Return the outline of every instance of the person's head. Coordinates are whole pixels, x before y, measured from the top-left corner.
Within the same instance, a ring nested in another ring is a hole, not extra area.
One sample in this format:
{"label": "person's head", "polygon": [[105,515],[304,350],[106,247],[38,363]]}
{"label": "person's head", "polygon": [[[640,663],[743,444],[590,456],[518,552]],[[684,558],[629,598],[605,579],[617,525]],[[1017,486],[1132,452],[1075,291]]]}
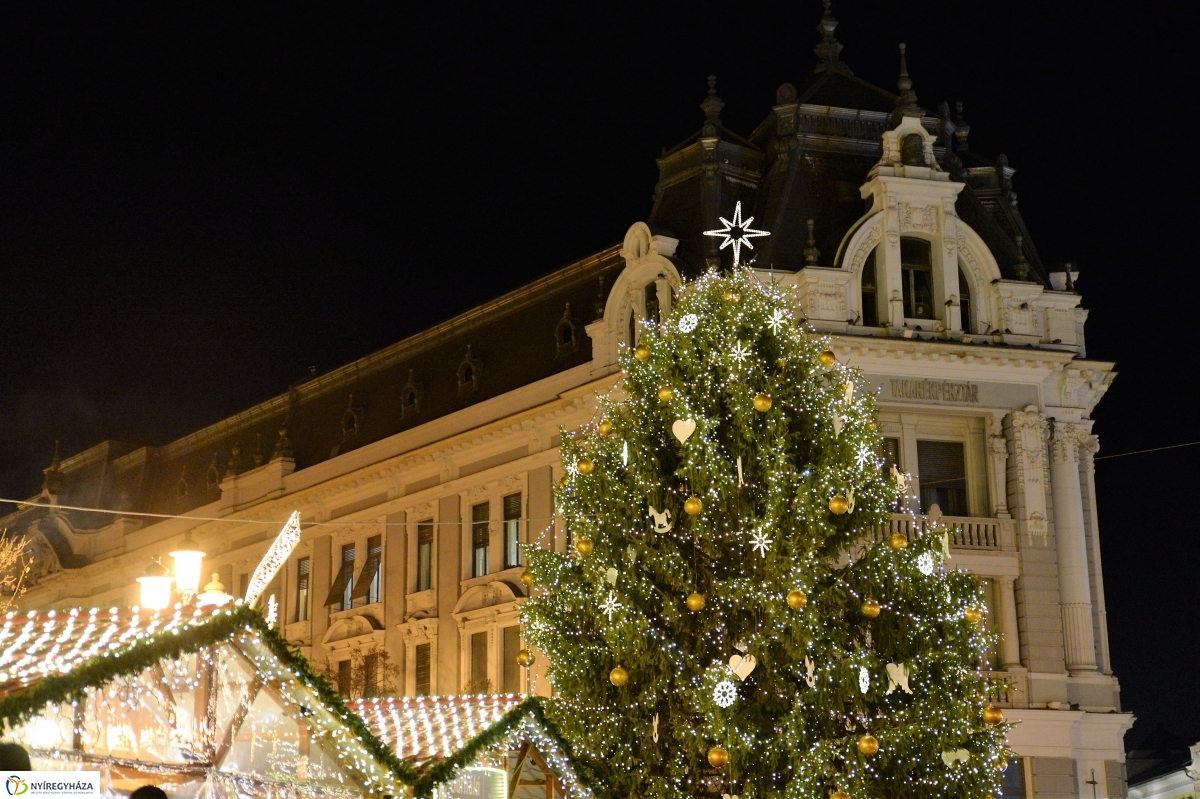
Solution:
{"label": "person's head", "polygon": [[32,771],[30,757],[27,751],[17,743],[0,743],[0,770],[9,771]]}
{"label": "person's head", "polygon": [[159,787],[152,785],[143,785],[132,792],[129,799],[168,799],[167,794]]}

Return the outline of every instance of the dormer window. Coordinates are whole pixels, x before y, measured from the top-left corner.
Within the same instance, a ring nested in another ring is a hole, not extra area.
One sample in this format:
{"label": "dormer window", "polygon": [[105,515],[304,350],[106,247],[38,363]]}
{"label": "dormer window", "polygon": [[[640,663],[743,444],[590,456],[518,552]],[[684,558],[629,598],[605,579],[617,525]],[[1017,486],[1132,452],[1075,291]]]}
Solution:
{"label": "dormer window", "polygon": [[408,418],[416,416],[420,410],[420,404],[423,393],[419,384],[414,381],[414,370],[410,369],[407,383],[401,390],[401,418]]}
{"label": "dormer window", "polygon": [[907,319],[933,319],[933,278],[931,245],[925,240],[905,237],[901,239],[901,260],[904,314]]}
{"label": "dormer window", "polygon": [[472,354],[472,346],[468,344],[466,355],[458,370],[458,384],[460,396],[473,392],[478,389],[483,362]]}
{"label": "dormer window", "polygon": [[876,261],[875,252],[873,249],[865,260],[861,274],[861,322],[864,327],[878,327],[878,293],[876,279]]}
{"label": "dormer window", "polygon": [[566,303],[564,313],[555,328],[556,358],[573,353],[578,350],[581,324],[571,316],[570,304]]}
{"label": "dormer window", "polygon": [[963,271],[959,269],[959,297],[961,328],[965,333],[972,333],[973,331],[970,285]]}

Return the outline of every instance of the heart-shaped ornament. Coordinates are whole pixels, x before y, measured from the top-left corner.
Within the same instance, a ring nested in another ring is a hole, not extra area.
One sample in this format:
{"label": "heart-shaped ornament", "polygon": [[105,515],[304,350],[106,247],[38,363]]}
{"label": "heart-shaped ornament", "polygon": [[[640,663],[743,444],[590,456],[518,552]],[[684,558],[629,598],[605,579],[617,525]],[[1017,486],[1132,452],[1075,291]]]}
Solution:
{"label": "heart-shaped ornament", "polygon": [[740,656],[742,655],[735,655],[730,658],[729,665],[730,670],[740,679],[744,681],[755,668],[757,664],[756,658],[752,655]]}
{"label": "heart-shaped ornament", "polygon": [[610,585],[615,586],[618,578],[618,572],[616,568],[610,567],[606,572],[605,579]]}
{"label": "heart-shaped ornament", "polygon": [[672,426],[672,433],[681,443],[685,443],[695,431],[696,427],[696,423],[694,419],[688,419],[684,420],[676,420]]}

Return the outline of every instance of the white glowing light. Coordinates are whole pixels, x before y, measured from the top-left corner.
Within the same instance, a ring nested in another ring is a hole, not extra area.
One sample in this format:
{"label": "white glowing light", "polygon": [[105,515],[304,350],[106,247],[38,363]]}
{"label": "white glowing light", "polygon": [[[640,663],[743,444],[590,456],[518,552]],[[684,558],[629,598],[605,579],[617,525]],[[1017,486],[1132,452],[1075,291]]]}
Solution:
{"label": "white glowing light", "polygon": [[860,668],[859,673],[859,688],[861,693],[865,694],[869,691],[870,685],[870,679],[868,670],[865,666]]}
{"label": "white glowing light", "polygon": [[245,600],[247,604],[252,605],[259,599],[262,593],[281,568],[301,538],[300,511],[294,511],[286,523],[254,572],[248,584]]}
{"label": "white glowing light", "polygon": [[861,445],[856,454],[856,463],[860,469],[865,467],[869,463],[871,462],[873,453],[870,448],[865,444]]}
{"label": "white glowing light", "polygon": [[777,335],[785,320],[785,315],[783,309],[776,309],[772,314],[767,324],[773,333]]}
{"label": "white glowing light", "polygon": [[719,249],[733,246],[733,265],[736,269],[740,264],[741,250],[742,245],[753,250],[753,246],[749,239],[770,235],[767,231],[756,230],[750,227],[754,220],[754,216],[742,221],[741,201],[737,201],[732,221],[719,217],[725,228],[705,231],[703,235],[723,239]]}
{"label": "white glowing light", "polygon": [[614,593],[611,592],[600,606],[600,610],[607,616],[609,621],[611,621],[614,614],[620,608]]}
{"label": "white glowing light", "polygon": [[690,313],[682,316],[678,324],[678,329],[684,333],[690,333],[698,326],[698,315]]}
{"label": "white glowing light", "polygon": [[623,443],[622,458],[624,466],[628,466],[629,458],[629,449],[627,441]]}
{"label": "white glowing light", "polygon": [[744,363],[751,353],[749,349],[740,340],[733,345],[729,352],[730,359],[740,365]]}
{"label": "white glowing light", "polygon": [[159,563],[155,562],[147,569],[146,573],[136,579],[140,586],[140,603],[141,607],[153,610],[163,610],[171,604],[171,600],[173,579],[169,576],[167,570]]}
{"label": "white glowing light", "polygon": [[731,706],[737,698],[736,687],[731,681],[723,680],[715,685],[713,696],[714,701],[720,708],[727,708]]}
{"label": "white glowing light", "polygon": [[765,530],[758,530],[751,534],[751,549],[759,551],[764,560],[768,549],[772,543],[772,539],[768,538]]}
{"label": "white glowing light", "polygon": [[178,589],[188,599],[199,591],[203,559],[207,553],[200,550],[192,538],[190,531],[186,531],[180,549],[169,553],[174,561],[175,582]]}
{"label": "white glowing light", "polygon": [[927,551],[922,553],[917,560],[917,568],[924,576],[932,576],[935,570],[935,562],[932,553]]}

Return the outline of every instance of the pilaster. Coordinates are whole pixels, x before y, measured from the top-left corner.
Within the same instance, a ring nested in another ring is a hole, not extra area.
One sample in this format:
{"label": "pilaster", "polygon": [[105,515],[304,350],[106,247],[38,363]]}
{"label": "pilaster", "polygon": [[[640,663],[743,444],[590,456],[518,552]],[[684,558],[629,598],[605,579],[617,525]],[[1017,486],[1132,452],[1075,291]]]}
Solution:
{"label": "pilaster", "polygon": [[1053,426],[1050,449],[1051,455],[1050,469],[1055,515],[1055,534],[1058,559],[1066,664],[1071,673],[1096,670],[1095,638],[1093,633],[1092,598],[1079,469],[1079,452],[1082,437],[1088,435],[1082,424],[1057,421]]}
{"label": "pilaster", "polygon": [[1008,446],[1003,430],[1004,412],[992,412],[987,421],[987,464],[992,516],[999,518],[1011,518],[1008,508],[1007,495],[1007,468]]}

